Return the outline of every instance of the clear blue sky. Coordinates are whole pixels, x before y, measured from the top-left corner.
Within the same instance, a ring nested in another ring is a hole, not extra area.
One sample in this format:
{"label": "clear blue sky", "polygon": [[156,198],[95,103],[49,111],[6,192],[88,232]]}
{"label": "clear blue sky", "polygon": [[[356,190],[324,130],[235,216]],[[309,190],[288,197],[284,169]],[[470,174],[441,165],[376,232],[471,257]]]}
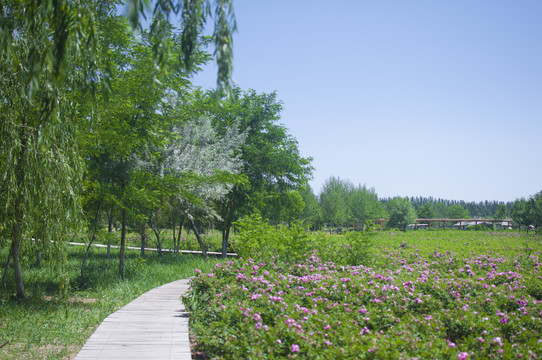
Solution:
{"label": "clear blue sky", "polygon": [[[374,188],[380,197],[407,196],[430,196],[455,200],[478,201],[487,200],[510,201],[542,191],[542,1],[461,0],[445,1],[398,1],[234,0],[238,30],[234,38],[234,81],[242,88],[266,93],[276,91],[284,106],[281,121],[298,141],[302,155],[314,157],[315,172],[311,185],[317,195],[326,179],[335,176]],[[196,86],[213,87],[216,81],[214,70],[210,69],[194,79]]]}

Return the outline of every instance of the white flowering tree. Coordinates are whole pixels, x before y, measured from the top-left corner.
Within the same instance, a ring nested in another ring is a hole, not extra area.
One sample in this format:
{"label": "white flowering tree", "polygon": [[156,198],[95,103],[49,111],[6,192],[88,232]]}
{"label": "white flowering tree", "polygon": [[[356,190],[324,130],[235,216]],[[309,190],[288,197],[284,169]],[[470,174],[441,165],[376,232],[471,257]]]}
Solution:
{"label": "white flowering tree", "polygon": [[190,223],[205,257],[207,258],[206,248],[196,226],[195,215],[203,218],[220,219],[220,215],[215,210],[212,204],[225,198],[235,183],[242,181],[242,177],[238,176],[242,168],[242,162],[237,150],[243,143],[246,137],[246,133],[240,132],[237,126],[230,126],[222,136],[218,136],[208,117],[198,116],[185,124],[176,126],[173,130],[178,138],[166,148],[166,160],[164,164],[164,169],[178,175],[181,181],[179,191],[175,198],[180,209]]}

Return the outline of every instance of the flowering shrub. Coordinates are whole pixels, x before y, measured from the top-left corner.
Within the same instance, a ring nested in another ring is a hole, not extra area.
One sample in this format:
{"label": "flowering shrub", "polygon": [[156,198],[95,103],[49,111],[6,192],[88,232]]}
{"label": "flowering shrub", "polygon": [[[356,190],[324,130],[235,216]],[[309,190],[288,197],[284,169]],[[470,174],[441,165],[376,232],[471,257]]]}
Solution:
{"label": "flowering shrub", "polygon": [[391,358],[485,359],[490,358],[518,358],[537,359],[542,353],[542,300],[539,296],[541,258],[538,240],[472,232],[428,232],[422,234],[383,234],[375,241],[370,261],[362,265],[349,265],[323,260],[329,255],[321,249],[311,249],[304,259],[294,263],[282,262],[279,256],[259,257],[231,260],[218,264],[212,273],[198,273],[192,282],[192,291],[183,299],[191,315],[192,331],[211,357],[225,359],[294,358],[304,359]]}

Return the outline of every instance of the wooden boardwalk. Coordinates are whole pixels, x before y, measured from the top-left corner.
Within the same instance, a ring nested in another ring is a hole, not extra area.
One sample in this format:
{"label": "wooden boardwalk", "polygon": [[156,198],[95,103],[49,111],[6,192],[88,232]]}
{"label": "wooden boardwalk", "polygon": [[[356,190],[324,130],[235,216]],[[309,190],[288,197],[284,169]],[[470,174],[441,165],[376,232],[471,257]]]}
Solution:
{"label": "wooden boardwalk", "polygon": [[87,341],[75,359],[79,360],[98,359],[169,359],[190,360],[191,356],[188,329],[188,315],[180,299],[181,295],[188,290],[190,279],[183,279],[152,289],[106,318]]}

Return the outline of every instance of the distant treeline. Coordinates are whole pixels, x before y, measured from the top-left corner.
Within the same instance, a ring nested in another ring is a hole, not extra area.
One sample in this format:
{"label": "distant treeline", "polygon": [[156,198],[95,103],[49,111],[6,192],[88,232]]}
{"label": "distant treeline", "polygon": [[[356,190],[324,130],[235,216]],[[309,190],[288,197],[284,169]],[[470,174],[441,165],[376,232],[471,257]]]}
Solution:
{"label": "distant treeline", "polygon": [[[515,202],[484,201],[478,202],[468,202],[461,200],[451,200],[429,197],[409,197],[410,200],[416,211],[428,203],[432,206],[434,214],[434,218],[445,217],[446,214],[445,209],[454,205],[459,205],[468,211],[469,217],[474,218],[493,218],[500,204],[504,204],[506,207],[506,212],[508,216]],[[379,199],[385,203],[389,200],[387,199]]]}

